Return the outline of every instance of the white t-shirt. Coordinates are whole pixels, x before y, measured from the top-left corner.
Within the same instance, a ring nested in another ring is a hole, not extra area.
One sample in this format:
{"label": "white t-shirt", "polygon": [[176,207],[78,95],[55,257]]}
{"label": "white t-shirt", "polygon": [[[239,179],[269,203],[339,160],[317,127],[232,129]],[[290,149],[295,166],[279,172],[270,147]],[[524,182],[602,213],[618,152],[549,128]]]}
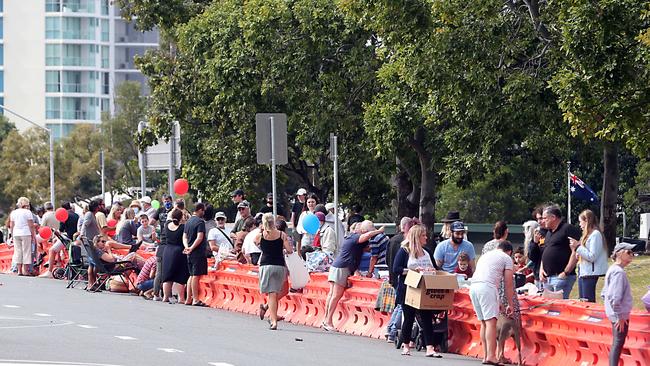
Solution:
{"label": "white t-shirt", "polygon": [[31,228],[29,224],[30,219],[32,222],[34,219],[31,211],[23,208],[12,211],[10,216],[10,220],[14,222],[13,236],[31,236]]}
{"label": "white t-shirt", "polygon": [[480,257],[472,278],[472,283],[483,283],[487,284],[491,287],[498,289],[504,276],[504,270],[508,269],[513,270],[513,259],[501,250],[497,249],[488,252]]}
{"label": "white t-shirt", "polygon": [[46,211],[41,219],[41,221],[42,225],[50,227],[51,229],[58,230],[60,226],[60,224],[56,218],[55,216],[55,212],[51,211]]}
{"label": "white t-shirt", "polygon": [[407,268],[412,270],[416,270],[418,268],[434,268],[433,263],[429,254],[425,251],[421,257],[414,258],[410,256],[409,257],[407,264]]}
{"label": "white t-shirt", "polygon": [[257,229],[254,229],[246,235],[243,242],[242,249],[244,253],[249,255],[252,253],[261,253],[261,249],[255,244],[255,240],[256,236],[260,233],[260,228],[255,228]]}
{"label": "white t-shirt", "polygon": [[[208,233],[207,241],[216,241],[217,246],[220,246],[224,244],[230,244],[231,242],[226,236],[228,236],[230,232],[230,230],[226,228],[220,230],[219,228],[212,228]],[[224,235],[225,232],[225,236]]]}

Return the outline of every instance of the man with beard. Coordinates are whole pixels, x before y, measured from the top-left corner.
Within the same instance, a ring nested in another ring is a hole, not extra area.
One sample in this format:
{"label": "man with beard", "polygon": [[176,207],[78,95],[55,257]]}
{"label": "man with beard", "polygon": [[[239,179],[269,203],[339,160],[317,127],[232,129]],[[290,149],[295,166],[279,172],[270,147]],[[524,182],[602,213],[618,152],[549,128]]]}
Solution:
{"label": "man with beard", "polygon": [[474,247],[472,243],[464,239],[465,229],[463,222],[459,221],[456,221],[451,224],[452,237],[439,243],[435,250],[434,255],[435,262],[437,267],[447,272],[452,273],[455,269],[457,267],[458,257],[460,253],[464,252],[468,254],[470,261],[469,266],[473,272],[475,268],[475,260],[476,256]]}

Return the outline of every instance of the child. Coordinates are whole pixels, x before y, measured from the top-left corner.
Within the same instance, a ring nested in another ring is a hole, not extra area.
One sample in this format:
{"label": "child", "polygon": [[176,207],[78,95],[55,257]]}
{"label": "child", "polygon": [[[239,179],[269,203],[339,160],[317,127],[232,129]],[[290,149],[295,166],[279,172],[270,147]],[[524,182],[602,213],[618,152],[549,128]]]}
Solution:
{"label": "child", "polygon": [[514,251],[514,266],[513,268],[516,273],[520,273],[526,276],[526,283],[533,283],[534,285],[535,280],[534,275],[532,269],[527,266],[528,260],[525,255],[523,247],[520,247]]}
{"label": "child", "polygon": [[149,217],[145,214],[140,214],[140,220],[141,226],[137,230],[137,241],[142,242],[149,244],[153,244],[157,241],[155,229],[149,225]]}
{"label": "child", "polygon": [[460,274],[464,274],[466,280],[472,277],[473,273],[473,272],[469,265],[470,259],[469,260],[469,255],[465,252],[461,252],[458,257],[458,264],[455,270],[454,269],[454,273]]}

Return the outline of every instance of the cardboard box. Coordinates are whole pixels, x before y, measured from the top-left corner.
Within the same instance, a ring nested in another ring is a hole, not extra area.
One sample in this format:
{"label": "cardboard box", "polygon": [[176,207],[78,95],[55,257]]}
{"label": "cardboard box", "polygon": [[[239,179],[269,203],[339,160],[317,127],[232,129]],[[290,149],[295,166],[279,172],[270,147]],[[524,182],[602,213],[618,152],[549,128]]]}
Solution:
{"label": "cardboard box", "polygon": [[409,270],[405,280],[406,289],[405,300],[405,304],[417,309],[436,310],[448,310],[453,308],[454,296],[455,291],[458,287],[457,276],[443,271],[437,271],[434,273],[420,273],[415,271]]}

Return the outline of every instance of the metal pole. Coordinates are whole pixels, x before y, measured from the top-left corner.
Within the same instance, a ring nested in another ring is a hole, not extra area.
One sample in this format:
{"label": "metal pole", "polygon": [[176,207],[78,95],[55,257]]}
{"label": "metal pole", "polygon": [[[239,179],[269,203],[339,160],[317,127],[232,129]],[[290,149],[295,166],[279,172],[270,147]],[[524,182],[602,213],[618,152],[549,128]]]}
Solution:
{"label": "metal pole", "polygon": [[275,144],[274,121],[274,117],[272,116],[270,117],[271,139],[271,159],[272,179],[272,183],[273,205],[273,216],[276,217],[277,215],[277,207],[276,184],[276,172],[275,149]]}
{"label": "metal pole", "polygon": [[570,191],[571,185],[570,183],[571,179],[571,163],[569,160],[567,163],[567,172],[568,170],[567,177],[567,203],[568,201],[567,208],[567,223],[571,225],[571,189]]}
{"label": "metal pole", "polygon": [[99,151],[100,157],[100,165],[101,181],[101,185],[102,199],[105,199],[105,191],[106,193],[105,186],[105,166],[104,153],[103,148]]}
{"label": "metal pole", "polygon": [[172,129],[172,137],[170,141],[169,169],[168,174],[168,183],[169,195],[174,199],[173,185],[175,178],[175,151],[176,139],[177,135],[176,126],[177,122],[174,122]]}
{"label": "metal pole", "polygon": [[335,228],[335,234],[338,244],[341,233],[339,233],[339,217],[338,212],[339,214],[338,191],[338,158],[337,137],[335,134],[332,138],[333,142],[332,146],[334,151],[333,152],[333,160],[334,190],[334,199],[335,211],[334,209],[335,220],[334,224]]}
{"label": "metal pole", "polygon": [[50,169],[50,200],[53,206],[56,207],[55,200],[55,193],[54,170],[54,142],[53,133],[52,129],[46,129],[49,134],[49,141],[50,159],[49,163]]}
{"label": "metal pole", "polygon": [[[146,193],[146,158],[144,154],[138,148],[138,153],[139,165],[141,172],[140,179],[141,193],[140,197],[142,198]],[[141,132],[144,128],[145,123],[141,120],[138,125],[138,132]]]}

